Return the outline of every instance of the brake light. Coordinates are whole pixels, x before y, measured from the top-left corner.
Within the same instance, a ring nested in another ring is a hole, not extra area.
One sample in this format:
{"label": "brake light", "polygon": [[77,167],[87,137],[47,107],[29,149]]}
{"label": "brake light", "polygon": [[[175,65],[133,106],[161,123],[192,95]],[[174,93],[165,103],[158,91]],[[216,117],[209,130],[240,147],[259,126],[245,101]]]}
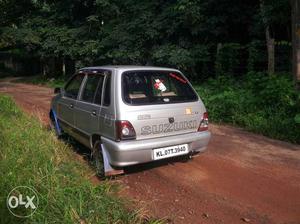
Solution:
{"label": "brake light", "polygon": [[209,124],[208,119],[208,113],[207,112],[203,113],[203,114],[198,130],[198,132],[204,131],[208,130],[208,122]]}
{"label": "brake light", "polygon": [[136,133],[132,125],[129,121],[116,121],[116,137],[117,141],[123,140],[134,139],[136,138]]}

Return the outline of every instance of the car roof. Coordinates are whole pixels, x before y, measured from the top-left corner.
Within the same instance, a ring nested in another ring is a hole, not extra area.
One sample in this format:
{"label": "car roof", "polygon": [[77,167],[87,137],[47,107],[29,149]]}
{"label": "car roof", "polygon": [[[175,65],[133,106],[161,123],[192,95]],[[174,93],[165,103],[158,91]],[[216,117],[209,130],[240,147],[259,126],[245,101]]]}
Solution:
{"label": "car roof", "polygon": [[149,66],[145,66],[129,65],[107,65],[105,66],[101,66],[85,67],[80,69],[79,71],[92,70],[100,70],[105,69],[114,70],[118,70],[124,72],[122,71],[139,70],[165,70],[170,71],[170,70],[174,71],[178,71],[177,69],[164,67]]}

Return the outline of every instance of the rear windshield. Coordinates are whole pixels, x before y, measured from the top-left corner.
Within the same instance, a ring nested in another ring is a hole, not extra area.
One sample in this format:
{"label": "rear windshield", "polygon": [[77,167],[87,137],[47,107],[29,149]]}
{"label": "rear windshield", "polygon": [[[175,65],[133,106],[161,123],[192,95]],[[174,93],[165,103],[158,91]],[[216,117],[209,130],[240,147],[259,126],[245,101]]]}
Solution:
{"label": "rear windshield", "polygon": [[122,78],[123,99],[127,104],[136,105],[159,104],[174,103],[189,102],[198,100],[198,97],[186,79],[179,73],[171,71],[131,71],[127,72],[124,72]]}

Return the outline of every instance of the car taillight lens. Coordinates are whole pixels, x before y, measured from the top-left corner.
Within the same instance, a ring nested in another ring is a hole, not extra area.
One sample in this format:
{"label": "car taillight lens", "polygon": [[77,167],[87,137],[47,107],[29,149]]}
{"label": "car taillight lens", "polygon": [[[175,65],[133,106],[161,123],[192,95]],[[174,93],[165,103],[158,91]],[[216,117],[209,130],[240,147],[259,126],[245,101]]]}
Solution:
{"label": "car taillight lens", "polygon": [[208,114],[209,113],[205,112],[202,117],[198,130],[198,132],[203,131],[209,130],[208,129],[208,122],[209,124],[208,119]]}
{"label": "car taillight lens", "polygon": [[136,133],[132,125],[129,121],[116,121],[116,135],[117,141],[123,140],[134,139],[136,138]]}

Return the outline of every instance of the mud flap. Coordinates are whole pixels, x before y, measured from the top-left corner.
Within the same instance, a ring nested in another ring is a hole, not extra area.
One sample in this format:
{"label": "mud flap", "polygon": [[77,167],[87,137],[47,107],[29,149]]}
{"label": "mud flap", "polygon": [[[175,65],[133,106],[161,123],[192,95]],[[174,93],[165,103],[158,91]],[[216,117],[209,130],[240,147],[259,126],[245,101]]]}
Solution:
{"label": "mud flap", "polygon": [[122,174],[124,173],[124,170],[122,169],[115,169],[112,167],[111,166],[109,162],[109,154],[108,154],[106,149],[104,145],[105,144],[101,144],[103,159],[105,176],[112,176]]}
{"label": "mud flap", "polygon": [[54,118],[55,126],[56,131],[58,136],[61,136],[62,134],[62,132],[58,122],[56,114],[54,110],[53,109],[51,110]]}

